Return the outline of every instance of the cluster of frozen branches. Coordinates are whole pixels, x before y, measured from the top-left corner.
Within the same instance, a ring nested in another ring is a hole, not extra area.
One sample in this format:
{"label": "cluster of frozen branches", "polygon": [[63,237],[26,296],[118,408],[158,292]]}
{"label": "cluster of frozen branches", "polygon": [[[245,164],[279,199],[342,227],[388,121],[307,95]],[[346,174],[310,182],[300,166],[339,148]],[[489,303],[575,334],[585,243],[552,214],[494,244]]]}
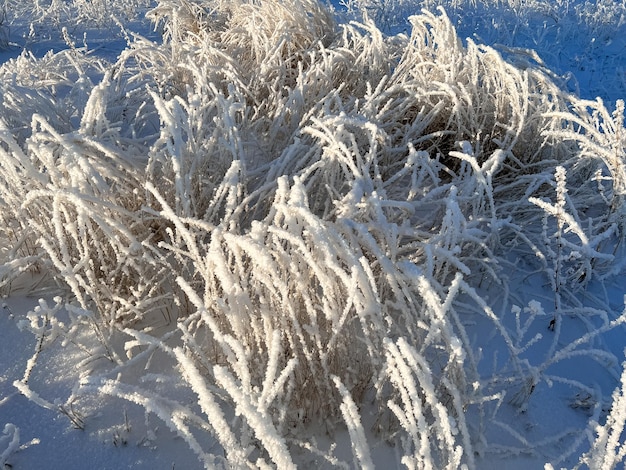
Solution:
{"label": "cluster of frozen branches", "polygon": [[[186,441],[206,466],[291,468],[301,459],[348,466],[311,437],[322,423],[330,434],[348,430],[356,466],[373,467],[372,440],[396,443],[401,462],[410,468],[474,468],[476,456],[492,450],[489,434],[502,406],[525,408],[539,384],[561,381],[592,398],[595,421],[601,420],[603,397],[591,384],[551,373],[555,364],[584,355],[611,367],[609,354],[595,347],[599,335],[624,323],[626,316],[580,304],[575,293],[618,272],[626,229],[623,102],[611,113],[598,101],[582,101],[562,91],[543,70],[514,68],[493,49],[470,42],[463,46],[444,11],[411,17],[411,34],[386,37],[366,16],[361,23],[336,24],[332,14],[315,0],[203,1],[162,0],[150,15],[165,32],[162,45],[136,37],[111,67],[77,47],[38,59],[26,54],[0,67],[0,183],[1,285],[6,294],[24,284],[43,294],[60,290],[71,316],[68,324],[53,319],[58,309],[44,307],[28,315],[40,349],[59,337],[82,343],[89,355],[107,358],[83,371],[72,396],[109,395],[135,402],[157,416]],[[597,433],[557,436],[569,449],[556,464],[597,439],[585,461],[599,461],[615,448],[625,420],[617,411]],[[511,271],[528,275],[540,271],[554,291],[554,305],[517,307],[510,296]],[[505,358],[493,371],[484,367],[476,334],[491,341]],[[562,335],[564,322],[576,317],[588,328],[575,338]],[[527,352],[536,346],[549,351],[542,363],[530,363]],[[195,405],[177,399],[181,387],[196,394]],[[16,387],[45,403],[22,379]],[[490,292],[499,292],[498,308],[486,300]],[[90,330],[99,347],[84,339]],[[532,446],[520,437],[520,450]],[[614,458],[623,460],[623,444]],[[513,437],[524,431],[508,428]]]}

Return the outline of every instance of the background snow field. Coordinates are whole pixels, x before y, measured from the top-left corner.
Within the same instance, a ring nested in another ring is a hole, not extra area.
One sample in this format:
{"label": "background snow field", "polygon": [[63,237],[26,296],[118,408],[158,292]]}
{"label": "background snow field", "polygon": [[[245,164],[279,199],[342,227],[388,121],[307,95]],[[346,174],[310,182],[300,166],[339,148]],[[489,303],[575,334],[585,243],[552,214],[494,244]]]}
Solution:
{"label": "background snow field", "polygon": [[626,3],[622,1],[353,0],[329,5],[313,0],[5,1],[1,4],[0,129],[0,389],[0,469],[237,468],[623,469],[626,458],[626,330],[626,130],[625,125]]}

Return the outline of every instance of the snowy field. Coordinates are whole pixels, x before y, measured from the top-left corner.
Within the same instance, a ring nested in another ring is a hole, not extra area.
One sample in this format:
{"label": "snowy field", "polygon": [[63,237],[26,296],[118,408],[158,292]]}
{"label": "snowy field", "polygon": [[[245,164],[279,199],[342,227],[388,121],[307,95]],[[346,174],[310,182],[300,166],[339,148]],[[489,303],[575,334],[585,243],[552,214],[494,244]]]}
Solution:
{"label": "snowy field", "polygon": [[0,469],[402,468],[417,469],[621,469],[626,464],[626,126],[626,2],[622,0],[351,0],[326,5],[315,0],[6,0],[0,6],[0,318]]}

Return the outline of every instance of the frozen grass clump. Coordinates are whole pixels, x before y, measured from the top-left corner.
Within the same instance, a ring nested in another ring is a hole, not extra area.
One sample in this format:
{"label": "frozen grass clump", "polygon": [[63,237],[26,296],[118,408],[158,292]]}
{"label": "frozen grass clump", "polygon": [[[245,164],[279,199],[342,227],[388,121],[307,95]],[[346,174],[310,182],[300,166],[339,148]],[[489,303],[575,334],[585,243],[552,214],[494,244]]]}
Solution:
{"label": "frozen grass clump", "polygon": [[[104,38],[116,38],[121,41],[128,38],[126,28],[144,19],[146,12],[156,4],[154,0],[4,0],[0,6],[0,51],[34,50],[39,55],[50,49],[57,50],[64,43],[71,47],[75,44],[99,43]],[[106,53],[105,49],[98,53]]]}
{"label": "frozen grass clump", "polygon": [[[625,184],[623,102],[611,114],[600,101],[583,101],[563,91],[543,69],[511,66],[496,50],[470,41],[464,47],[444,10],[410,17],[411,35],[384,36],[373,22],[338,24],[326,9],[311,0],[213,1],[180,2],[162,0],[150,15],[165,33],[162,45],[137,37],[110,67],[72,50],[40,59],[24,56],[0,69],[15,78],[0,85],[7,97],[0,143],[0,204],[3,289],[8,293],[22,285],[59,291],[73,314],[69,327],[58,329],[57,310],[43,308],[30,315],[43,347],[50,332],[77,341],[76,329],[89,332],[110,362],[84,371],[71,397],[112,395],[141,405],[184,439],[207,468],[214,466],[293,468],[299,461],[349,466],[312,436],[322,428],[334,436],[347,430],[356,466],[373,466],[372,439],[396,444],[402,464],[410,468],[475,468],[479,457],[500,447],[490,440],[503,407],[525,410],[538,387],[560,382],[602,400],[585,378],[562,375],[557,365],[581,356],[602,360],[605,371],[620,363],[596,347],[596,338],[624,323],[624,316],[578,303],[576,293],[587,284],[607,280],[622,267],[615,259],[623,254]],[[509,287],[517,278],[506,271],[539,272],[554,294],[554,307],[545,310],[538,301],[518,307]],[[570,432],[550,441],[568,449],[554,463],[579,455],[585,443]],[[489,340],[504,358],[499,367],[485,368],[478,336]],[[593,449],[610,447],[624,420],[615,415]],[[507,447],[510,452],[543,452],[547,444],[520,440],[520,448]],[[43,75],[50,90],[65,89],[69,100],[53,102],[45,88],[36,93]],[[578,317],[585,328],[563,335],[564,324]],[[180,387],[197,398],[193,405],[179,399]],[[23,122],[22,103],[32,107],[32,119]],[[80,340],[88,356],[97,350],[83,336]],[[15,385],[25,394],[35,394],[23,380]],[[485,300],[498,291],[498,308]],[[548,353],[530,356],[533,347]],[[508,426],[512,437],[524,433]],[[161,384],[178,382],[175,390]]]}
{"label": "frozen grass clump", "polygon": [[337,2],[339,10],[352,17],[360,18],[364,10],[384,32],[408,31],[410,27],[407,17],[417,13],[423,8],[433,11],[440,6],[444,7],[452,22],[457,28],[462,39],[470,38],[479,43],[491,45],[521,67],[529,65],[541,67],[563,86],[587,99],[601,96],[609,108],[613,108],[614,102],[626,96],[626,83],[624,79],[624,70],[619,65],[626,58],[622,39],[626,34],[626,3],[622,0],[566,0],[562,1],[540,0],[525,1],[511,0],[348,0]]}
{"label": "frozen grass clump", "polygon": [[31,31],[41,30],[40,32],[45,33],[45,29],[55,25],[59,30],[71,20],[70,24],[77,28],[88,26],[109,27],[115,25],[115,21],[125,21],[132,20],[145,13],[146,9],[155,4],[154,0],[35,0],[26,2],[18,0],[4,0],[3,5],[8,23],[12,24],[17,20],[22,21],[29,18],[31,26]]}

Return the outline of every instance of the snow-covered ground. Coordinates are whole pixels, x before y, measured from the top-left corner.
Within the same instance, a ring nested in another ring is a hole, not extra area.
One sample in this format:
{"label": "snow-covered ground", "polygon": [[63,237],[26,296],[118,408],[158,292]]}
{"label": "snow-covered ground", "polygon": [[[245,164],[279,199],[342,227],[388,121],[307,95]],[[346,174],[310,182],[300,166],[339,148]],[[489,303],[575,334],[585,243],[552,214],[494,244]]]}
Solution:
{"label": "snow-covered ground", "polygon": [[[313,1],[207,2],[158,1],[159,32],[142,14],[155,5],[147,1],[75,2],[49,8],[8,2],[0,76],[0,290],[4,297],[0,330],[0,468],[26,469],[270,467],[285,468],[458,468],[623,468],[626,459],[624,424],[626,418],[625,329],[626,140],[621,99],[626,99],[626,4],[622,1],[443,1],[449,21],[433,2],[355,0],[335,5],[334,18],[342,25],[366,11],[381,29],[363,19],[336,36],[332,18]],[[406,19],[427,6],[435,15]]]}

